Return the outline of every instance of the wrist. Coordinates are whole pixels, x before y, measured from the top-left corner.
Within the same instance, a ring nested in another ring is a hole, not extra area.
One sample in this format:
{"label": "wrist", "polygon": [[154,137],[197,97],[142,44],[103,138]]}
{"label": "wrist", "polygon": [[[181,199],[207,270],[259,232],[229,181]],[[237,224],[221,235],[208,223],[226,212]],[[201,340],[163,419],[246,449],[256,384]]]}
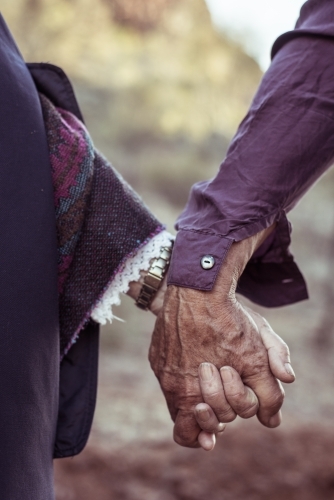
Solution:
{"label": "wrist", "polygon": [[150,311],[157,316],[159,313],[163,305],[165,295],[167,288],[167,276],[165,276],[162,281],[161,285],[153,299],[149,307]]}
{"label": "wrist", "polygon": [[172,241],[170,245],[161,247],[159,256],[152,261],[147,273],[144,277],[142,286],[137,299],[136,300],[136,305],[143,310],[151,309],[151,304],[162,284],[168,270],[172,251],[173,244]]}
{"label": "wrist", "polygon": [[161,309],[167,285],[166,276],[170,261],[173,243],[171,239],[168,246],[167,244],[160,247],[160,253],[150,261],[148,269],[142,270],[140,272],[140,278],[136,281],[131,282],[127,294],[134,299],[138,307],[144,310],[149,310],[157,315]]}
{"label": "wrist", "polygon": [[256,250],[257,250],[276,227],[276,222],[274,224],[254,235],[241,241],[233,243],[223,263],[219,272],[215,283],[214,290],[218,289],[221,296],[221,293],[228,298],[230,298],[234,296],[238,281],[248,262]]}

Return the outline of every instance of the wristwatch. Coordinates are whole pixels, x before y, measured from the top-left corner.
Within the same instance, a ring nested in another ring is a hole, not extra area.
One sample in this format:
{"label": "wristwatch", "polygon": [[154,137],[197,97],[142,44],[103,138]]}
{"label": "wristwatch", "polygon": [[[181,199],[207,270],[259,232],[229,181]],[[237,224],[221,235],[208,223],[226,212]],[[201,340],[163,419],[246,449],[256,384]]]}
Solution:
{"label": "wristwatch", "polygon": [[144,278],[143,284],[138,297],[136,301],[136,305],[140,308],[144,310],[148,309],[154,297],[157,292],[168,269],[172,252],[173,243],[171,240],[171,246],[165,246],[161,247],[159,257],[154,260],[151,265],[146,276]]}

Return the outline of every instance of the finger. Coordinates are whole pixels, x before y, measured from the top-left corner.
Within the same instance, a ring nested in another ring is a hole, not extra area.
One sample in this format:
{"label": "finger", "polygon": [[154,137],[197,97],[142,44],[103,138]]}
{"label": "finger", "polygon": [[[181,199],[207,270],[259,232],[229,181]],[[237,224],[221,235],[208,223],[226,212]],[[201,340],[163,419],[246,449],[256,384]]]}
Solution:
{"label": "finger", "polygon": [[[245,308],[255,323],[260,333],[264,344],[267,350],[269,363],[268,370],[260,372],[251,377],[246,378],[244,382],[253,389],[259,400],[259,410],[257,415],[260,422],[264,425],[270,427],[277,427],[281,421],[281,414],[280,409],[284,400],[284,391],[278,377],[285,381],[293,382],[294,378],[292,375],[293,371],[289,374],[285,365],[290,361],[288,349],[284,347],[284,342],[275,334],[266,320],[261,316],[250,309]],[[279,356],[275,355],[279,352]]]}
{"label": "finger", "polygon": [[201,403],[196,406],[195,411],[195,417],[198,424],[202,430],[212,434],[212,433],[217,434],[215,433],[222,432],[225,428],[225,424],[219,422],[215,414],[212,409],[207,403]]}
{"label": "finger", "polygon": [[216,416],[217,422],[231,422],[236,418],[236,414],[227,400],[225,396],[222,381],[218,370],[212,363],[201,363],[199,370],[199,378],[202,395],[204,402],[211,407]]}
{"label": "finger", "polygon": [[[282,413],[280,409],[279,412],[271,417],[270,422],[270,426],[268,427],[273,428],[277,427],[281,424],[282,420]],[[259,420],[261,421],[260,418]]]}
{"label": "finger", "polygon": [[243,418],[249,418],[257,414],[259,407],[258,398],[251,388],[244,384],[236,370],[230,367],[226,366],[220,369],[220,372],[223,383],[225,396],[228,402],[236,414]]}
{"label": "finger", "polygon": [[220,438],[224,433],[225,429],[223,431],[219,432],[216,434],[216,438]]}
{"label": "finger", "polygon": [[201,447],[206,451],[210,451],[213,450],[216,443],[216,439],[215,434],[211,433],[208,433],[202,430],[198,436],[198,442]]}
{"label": "finger", "polygon": [[258,398],[259,406],[257,417],[262,424],[268,427],[277,427],[281,421],[281,414],[279,413],[284,400],[284,391],[280,381],[274,377],[268,367],[267,371],[259,373],[251,377],[244,378],[244,381],[254,392]]}
{"label": "finger", "polygon": [[197,423],[194,413],[191,411],[179,410],[175,419],[174,432],[173,436],[176,443],[184,447],[197,448],[200,446],[198,442],[198,437],[201,429]]}
{"label": "finger", "polygon": [[274,331],[265,318],[248,308],[245,308],[249,314],[250,314],[257,326],[262,339],[263,343],[267,350],[268,354],[270,368],[274,376],[283,382],[288,383],[294,382],[295,378],[295,374],[291,365],[289,349],[287,345]]}

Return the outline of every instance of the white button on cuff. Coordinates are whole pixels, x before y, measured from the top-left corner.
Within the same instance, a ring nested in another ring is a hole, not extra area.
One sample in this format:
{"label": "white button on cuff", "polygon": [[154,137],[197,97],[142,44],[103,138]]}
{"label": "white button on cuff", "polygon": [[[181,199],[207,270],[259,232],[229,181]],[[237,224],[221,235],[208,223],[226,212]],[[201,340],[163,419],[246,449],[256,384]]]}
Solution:
{"label": "white button on cuff", "polygon": [[213,256],[209,255],[206,255],[202,257],[201,262],[201,266],[204,270],[208,270],[212,268],[215,264],[215,260]]}

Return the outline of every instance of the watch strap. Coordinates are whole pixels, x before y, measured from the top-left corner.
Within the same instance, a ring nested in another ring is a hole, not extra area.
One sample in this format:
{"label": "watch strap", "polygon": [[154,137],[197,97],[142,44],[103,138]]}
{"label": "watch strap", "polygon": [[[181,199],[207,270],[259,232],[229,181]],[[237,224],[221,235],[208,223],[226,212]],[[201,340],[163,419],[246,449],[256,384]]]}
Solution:
{"label": "watch strap", "polygon": [[160,287],[164,277],[168,269],[171,257],[172,251],[173,242],[171,242],[171,246],[165,246],[161,247],[159,257],[154,259],[149,269],[147,274],[144,278],[143,284],[136,301],[136,305],[140,308],[146,310],[148,309],[155,295]]}

